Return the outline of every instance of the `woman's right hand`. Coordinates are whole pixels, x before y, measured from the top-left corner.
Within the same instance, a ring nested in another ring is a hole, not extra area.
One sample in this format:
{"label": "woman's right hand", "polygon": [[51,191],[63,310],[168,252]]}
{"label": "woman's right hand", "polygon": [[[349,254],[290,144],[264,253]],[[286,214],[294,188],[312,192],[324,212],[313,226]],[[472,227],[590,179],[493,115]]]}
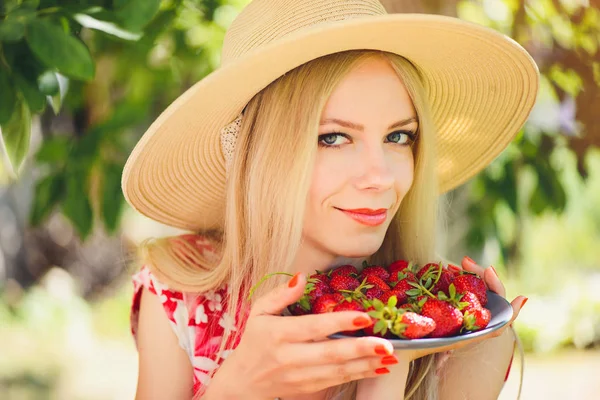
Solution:
{"label": "woman's right hand", "polygon": [[337,332],[355,330],[371,325],[371,319],[365,312],[349,311],[299,316],[280,316],[283,310],[298,300],[303,294],[307,276],[298,274],[286,284],[280,286],[257,300],[252,308],[239,344],[223,363],[214,376],[207,391],[207,398],[211,398],[232,399],[272,400],[277,397],[287,397],[319,392],[324,389],[354,380],[373,377],[389,372],[384,366],[397,363],[391,343],[383,338],[371,337],[327,339],[327,336]]}

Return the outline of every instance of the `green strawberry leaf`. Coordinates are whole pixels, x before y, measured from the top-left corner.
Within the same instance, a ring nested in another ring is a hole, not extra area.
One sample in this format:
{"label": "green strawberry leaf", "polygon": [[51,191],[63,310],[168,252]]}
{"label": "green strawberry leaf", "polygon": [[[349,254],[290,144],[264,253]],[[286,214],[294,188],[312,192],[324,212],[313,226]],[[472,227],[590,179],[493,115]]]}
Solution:
{"label": "green strawberry leaf", "polygon": [[388,327],[386,321],[382,320],[378,320],[374,327],[374,332],[377,333],[382,333],[382,335],[385,335],[387,332]]}
{"label": "green strawberry leaf", "polygon": [[410,296],[416,296],[420,294],[420,290],[416,289],[411,289],[406,291],[406,294]]}
{"label": "green strawberry leaf", "polygon": [[452,282],[449,286],[449,293],[451,298],[454,298],[456,295],[456,289],[454,284]]}
{"label": "green strawberry leaf", "polygon": [[373,302],[373,307],[374,305],[375,309],[379,311],[383,309],[385,306],[381,300],[375,298],[372,302]]}
{"label": "green strawberry leaf", "polygon": [[396,296],[394,295],[395,296],[391,296],[388,300],[388,307],[395,307],[397,303],[398,300]]}
{"label": "green strawberry leaf", "polygon": [[426,282],[424,286],[427,288],[430,288],[432,284],[432,279],[433,278],[429,277]]}
{"label": "green strawberry leaf", "polygon": [[421,286],[418,283],[414,282],[409,282],[409,286],[410,285],[418,289],[420,289]]}

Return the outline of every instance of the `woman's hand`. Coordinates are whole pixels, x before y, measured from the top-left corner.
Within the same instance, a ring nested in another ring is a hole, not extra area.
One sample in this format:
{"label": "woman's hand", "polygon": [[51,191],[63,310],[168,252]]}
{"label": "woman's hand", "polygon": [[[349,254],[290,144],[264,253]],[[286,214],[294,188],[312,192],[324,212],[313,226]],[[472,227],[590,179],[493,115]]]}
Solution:
{"label": "woman's hand", "polygon": [[[399,364],[390,368],[390,374],[372,379],[364,379],[359,382],[357,400],[365,400],[375,398],[403,399],[403,392],[399,395],[398,393],[400,389],[404,390],[408,372],[408,362],[433,353],[450,352],[495,337],[501,336],[518,316],[521,309],[527,300],[526,296],[517,296],[511,303],[513,310],[513,315],[509,323],[497,330],[482,336],[469,340],[460,341],[450,345],[441,347],[415,350],[395,350],[395,354],[400,361]],[[486,269],[482,268],[469,258],[465,257],[462,262],[462,268],[466,271],[475,273],[482,278],[489,289],[505,298],[506,292],[504,287],[492,266]]]}
{"label": "woman's hand", "polygon": [[[527,300],[526,296],[518,296],[510,302],[513,309],[513,314],[511,320],[506,325],[499,329],[479,337],[473,339],[460,341],[450,345],[441,347],[426,349],[421,349],[413,351],[409,351],[401,356],[407,357],[413,360],[430,354],[455,350],[467,346],[492,338],[500,336],[504,333],[518,316],[521,309]],[[503,297],[506,297],[506,291],[495,270],[492,266],[484,269],[468,257],[465,256],[462,261],[462,268],[466,271],[475,273],[485,281],[488,289]],[[454,266],[450,266],[450,268],[454,267],[460,269],[460,267]]]}
{"label": "woman's hand", "polygon": [[240,343],[219,368],[206,392],[206,399],[272,399],[278,397],[287,398],[312,393],[353,380],[374,377],[388,372],[385,366],[397,363],[391,344],[383,338],[370,337],[327,340],[327,336],[342,331],[357,330],[372,324],[371,319],[366,313],[349,311],[301,316],[281,316],[281,312],[289,305],[295,303],[303,294],[307,278],[303,275],[296,275],[289,283],[277,288],[256,301],[250,312]]}

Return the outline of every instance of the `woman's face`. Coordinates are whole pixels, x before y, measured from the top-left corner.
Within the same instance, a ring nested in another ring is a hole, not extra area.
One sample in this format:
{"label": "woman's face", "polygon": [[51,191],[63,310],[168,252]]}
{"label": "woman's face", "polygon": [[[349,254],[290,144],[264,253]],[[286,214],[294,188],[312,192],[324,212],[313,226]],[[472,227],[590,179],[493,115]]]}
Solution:
{"label": "woman's face", "polygon": [[412,184],[414,165],[412,146],[418,126],[417,117],[411,100],[402,82],[389,64],[385,60],[373,59],[361,65],[347,75],[330,97],[323,111],[317,140],[319,146],[307,204],[307,210],[303,232],[304,238],[303,247],[308,245],[315,256],[359,258],[371,255],[381,246],[387,229],[402,200]]}

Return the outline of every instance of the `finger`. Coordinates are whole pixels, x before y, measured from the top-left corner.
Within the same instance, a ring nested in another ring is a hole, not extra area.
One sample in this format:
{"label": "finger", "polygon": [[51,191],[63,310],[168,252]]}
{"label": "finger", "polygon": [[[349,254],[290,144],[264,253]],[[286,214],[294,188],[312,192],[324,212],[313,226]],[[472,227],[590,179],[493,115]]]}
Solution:
{"label": "finger", "polygon": [[333,386],[352,381],[381,375],[391,365],[390,362],[397,363],[397,358],[392,355],[387,358],[379,357],[368,357],[343,363],[326,365],[312,366],[305,368],[292,368],[287,371],[284,376],[284,382],[291,385],[313,384],[317,387],[323,388]]}
{"label": "finger", "polygon": [[496,271],[492,265],[484,270],[484,281],[487,285],[490,290],[498,294],[503,297],[507,296],[505,288],[503,284],[499,278]]}
{"label": "finger", "polygon": [[484,269],[480,266],[473,260],[469,257],[465,256],[462,261],[461,264],[464,270],[470,272],[475,273],[482,278],[483,278],[484,274]]}
{"label": "finger", "polygon": [[339,332],[348,331],[354,331],[364,328],[373,324],[371,317],[365,312],[355,311],[340,311],[322,314],[311,314],[300,316],[296,316],[274,317],[269,329],[282,335],[286,338],[288,342],[304,342],[318,340]]}
{"label": "finger", "polygon": [[508,329],[518,316],[522,308],[527,301],[528,298],[524,296],[519,296],[510,303],[513,309],[513,315],[507,324],[501,328],[478,337],[468,340],[459,341],[452,344],[433,349],[423,349],[416,352],[415,358],[419,358],[429,354],[452,350],[457,350],[467,346],[473,345],[482,341],[492,338],[500,336]]}
{"label": "finger", "polygon": [[250,312],[250,317],[261,315],[280,315],[285,308],[299,300],[302,297],[306,283],[306,274],[298,273],[286,283],[279,286],[257,299]]}
{"label": "finger", "polygon": [[384,356],[388,356],[393,355],[393,348],[390,342],[386,339],[374,337],[361,337],[359,338],[336,339],[313,343],[292,343],[281,346],[277,358],[281,363],[286,365],[301,366],[331,364],[337,364],[367,357]]}

